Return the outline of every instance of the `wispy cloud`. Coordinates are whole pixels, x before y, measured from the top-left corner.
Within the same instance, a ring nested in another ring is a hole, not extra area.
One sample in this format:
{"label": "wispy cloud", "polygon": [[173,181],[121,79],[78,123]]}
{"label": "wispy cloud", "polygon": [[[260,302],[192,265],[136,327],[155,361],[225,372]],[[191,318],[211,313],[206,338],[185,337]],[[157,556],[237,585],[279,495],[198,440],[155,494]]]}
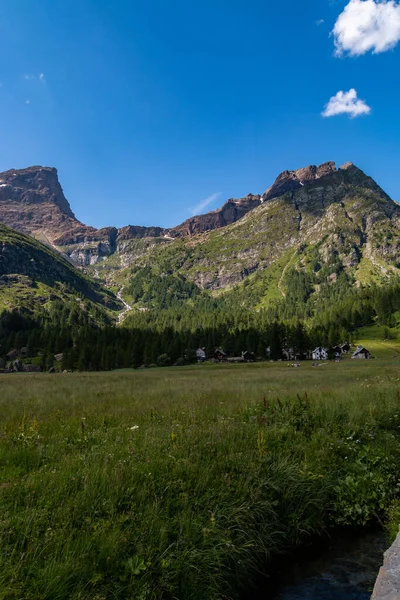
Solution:
{"label": "wispy cloud", "polygon": [[335,53],[338,57],[346,54],[353,56],[363,55],[369,51],[376,53],[384,52],[394,48],[400,40],[400,4],[394,0],[350,0],[338,18],[332,32],[336,49]]}
{"label": "wispy cloud", "polygon": [[45,82],[46,79],[44,73],[41,73],[37,74],[24,74],[24,79],[28,81],[33,81],[37,80],[41,82]]}
{"label": "wispy cloud", "polygon": [[325,21],[324,19],[319,19],[315,21],[315,24],[318,26],[322,25]]}
{"label": "wispy cloud", "polygon": [[354,118],[358,116],[369,114],[371,112],[371,108],[362,100],[358,98],[356,90],[352,88],[348,92],[340,91],[334,96],[331,97],[322,113],[322,117],[330,117],[343,114],[347,114],[350,118]]}
{"label": "wispy cloud", "polygon": [[25,104],[29,105],[31,103],[30,99],[26,99],[25,102]]}
{"label": "wispy cloud", "polygon": [[218,192],[211,195],[203,200],[193,207],[189,209],[191,213],[193,216],[201,213],[214,202],[222,195],[222,192]]}

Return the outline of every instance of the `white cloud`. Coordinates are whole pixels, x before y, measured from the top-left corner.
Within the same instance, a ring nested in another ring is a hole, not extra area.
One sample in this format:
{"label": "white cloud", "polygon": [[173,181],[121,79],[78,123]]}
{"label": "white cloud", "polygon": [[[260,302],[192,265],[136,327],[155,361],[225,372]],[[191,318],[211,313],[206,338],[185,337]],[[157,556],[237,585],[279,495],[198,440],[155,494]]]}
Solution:
{"label": "white cloud", "polygon": [[338,18],[332,32],[334,39],[336,51],[336,55],[340,56],[346,53],[352,56],[362,55],[369,51],[380,53],[393,49],[400,40],[400,4],[394,0],[351,0]]}
{"label": "white cloud", "polygon": [[29,105],[31,101],[29,100],[31,99],[26,99],[25,102],[25,104]]}
{"label": "white cloud", "polygon": [[331,97],[322,114],[323,117],[330,117],[343,114],[349,115],[349,117],[354,118],[358,116],[369,114],[371,112],[371,108],[362,100],[357,98],[357,93],[355,89],[351,89],[347,92],[339,91],[335,96]]}
{"label": "white cloud", "polygon": [[45,75],[42,73],[40,73],[38,77],[40,81],[44,82],[45,80]]}
{"label": "white cloud", "polygon": [[324,19],[317,19],[319,20],[315,21],[315,24],[318,26],[322,25],[325,22]]}
{"label": "white cloud", "polygon": [[205,207],[206,208],[219,198],[222,194],[222,192],[218,192],[211,195],[197,204],[197,205],[189,209],[192,215],[196,215],[204,211]]}

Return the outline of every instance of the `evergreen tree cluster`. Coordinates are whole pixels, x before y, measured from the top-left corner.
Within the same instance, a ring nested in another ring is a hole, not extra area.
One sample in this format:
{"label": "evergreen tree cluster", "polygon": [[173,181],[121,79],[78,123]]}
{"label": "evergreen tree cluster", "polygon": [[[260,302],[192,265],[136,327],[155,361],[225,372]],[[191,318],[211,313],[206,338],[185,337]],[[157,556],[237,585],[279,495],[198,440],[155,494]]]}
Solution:
{"label": "evergreen tree cluster", "polygon": [[[229,356],[240,355],[243,350],[253,351],[259,358],[280,359],[284,348],[293,348],[298,354],[319,345],[331,346],[350,337],[355,329],[375,322],[390,327],[397,323],[396,314],[400,309],[400,286],[397,282],[381,288],[375,287],[362,289],[348,288],[345,296],[332,297],[330,301],[322,296],[321,303],[311,320],[299,319],[298,307],[304,306],[306,279],[299,277],[293,280],[293,294],[272,308],[256,311],[230,297],[213,298],[199,294],[192,305],[174,298],[168,306],[150,310],[133,312],[120,327],[113,326],[92,306],[90,310],[85,310],[79,305],[65,305],[55,301],[45,317],[20,311],[4,312],[0,315],[0,354],[4,359],[9,349],[26,347],[29,356],[40,356],[43,370],[52,366],[55,354],[63,353],[62,369],[71,370],[104,370],[155,365],[185,364],[195,361],[195,350],[199,347],[206,347],[207,357],[212,358],[216,347],[222,347]],[[292,312],[287,311],[292,301]]]}

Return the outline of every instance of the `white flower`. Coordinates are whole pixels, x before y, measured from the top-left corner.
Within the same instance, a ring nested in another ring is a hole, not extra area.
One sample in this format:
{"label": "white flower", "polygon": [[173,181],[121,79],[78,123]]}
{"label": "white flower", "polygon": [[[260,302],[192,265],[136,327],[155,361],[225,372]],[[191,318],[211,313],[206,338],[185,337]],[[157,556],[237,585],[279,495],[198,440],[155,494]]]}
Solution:
{"label": "white flower", "polygon": [[135,425],[131,427],[130,426],[130,430],[135,430],[139,428],[139,426],[137,425]]}

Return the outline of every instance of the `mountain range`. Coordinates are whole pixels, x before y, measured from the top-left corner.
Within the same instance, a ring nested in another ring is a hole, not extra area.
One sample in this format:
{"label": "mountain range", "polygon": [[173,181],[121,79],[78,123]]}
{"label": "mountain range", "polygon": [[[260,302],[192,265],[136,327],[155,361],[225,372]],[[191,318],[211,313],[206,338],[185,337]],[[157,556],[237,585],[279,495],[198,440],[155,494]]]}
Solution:
{"label": "mountain range", "polygon": [[[253,307],[267,306],[285,299],[296,281],[302,280],[301,287],[305,289],[304,302],[315,306],[329,287],[329,294],[336,288],[378,285],[400,275],[400,206],[389,197],[375,181],[350,162],[338,168],[333,161],[320,165],[282,172],[271,186],[262,193],[228,201],[218,210],[194,217],[171,229],[129,225],[122,228],[108,227],[98,229],[82,224],[75,216],[61,188],[55,168],[37,166],[0,173],[0,222],[7,227],[0,228],[0,277],[39,277],[38,273],[27,272],[27,252],[35,252],[36,265],[54,262],[59,282],[71,273],[81,292],[96,301],[95,288],[110,308],[118,309],[122,306],[112,293],[124,287],[124,296],[135,308],[156,308],[155,296],[149,293],[149,286],[155,289],[168,276],[187,283],[182,301],[189,301],[197,291],[216,297],[222,294],[240,293],[242,297],[252,297]],[[18,240],[13,239],[13,254],[10,262],[10,232],[7,228],[20,232]],[[170,284],[172,298],[176,293],[175,286]],[[19,243],[25,249],[15,250]],[[40,244],[31,240],[32,235]],[[39,247],[42,258],[38,258]]]}
{"label": "mountain range", "polygon": [[193,217],[176,227],[168,229],[157,227],[127,226],[119,229],[112,227],[97,229],[83,224],[75,217],[59,183],[57,169],[49,167],[34,166],[24,169],[7,171],[0,174],[0,222],[14,229],[30,235],[60,251],[64,252],[77,264],[83,266],[93,265],[114,253],[128,240],[163,237],[172,238],[195,234],[225,226],[236,221],[261,202],[261,197],[249,194],[246,198],[229,200],[219,209],[203,215]]}

